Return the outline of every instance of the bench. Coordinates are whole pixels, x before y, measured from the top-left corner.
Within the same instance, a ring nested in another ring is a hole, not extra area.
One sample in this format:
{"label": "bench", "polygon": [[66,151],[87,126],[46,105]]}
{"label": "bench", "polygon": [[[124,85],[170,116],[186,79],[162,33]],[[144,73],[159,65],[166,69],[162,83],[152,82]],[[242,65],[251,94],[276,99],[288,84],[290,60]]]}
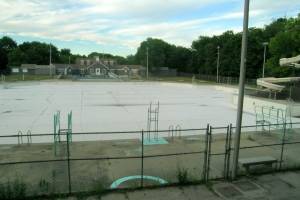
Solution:
{"label": "bench", "polygon": [[239,164],[240,164],[244,167],[245,167],[246,170],[249,171],[250,166],[260,165],[264,164],[263,165],[271,166],[269,167],[272,168],[273,163],[277,163],[277,159],[271,156],[263,156],[259,157],[245,158],[239,159]]}

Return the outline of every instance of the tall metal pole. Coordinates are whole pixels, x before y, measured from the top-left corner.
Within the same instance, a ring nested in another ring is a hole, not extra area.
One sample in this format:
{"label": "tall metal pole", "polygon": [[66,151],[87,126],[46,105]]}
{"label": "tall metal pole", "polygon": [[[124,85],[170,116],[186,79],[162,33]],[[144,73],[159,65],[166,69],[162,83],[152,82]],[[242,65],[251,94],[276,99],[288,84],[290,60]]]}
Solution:
{"label": "tall metal pole", "polygon": [[51,67],[52,63],[52,55],[51,42],[50,45],[50,49],[49,62],[49,72],[50,78],[52,75],[52,71]]}
{"label": "tall metal pole", "polygon": [[149,56],[148,47],[146,48],[147,54],[147,74],[146,75],[148,80],[149,70]]}
{"label": "tall metal pole", "polygon": [[266,77],[265,76],[265,69],[266,55],[266,48],[268,44],[268,42],[265,42],[263,43],[264,47],[264,53],[263,66],[262,78]]}
{"label": "tall metal pole", "polygon": [[244,90],[245,83],[246,65],[247,45],[248,22],[249,20],[249,0],[245,0],[244,5],[244,15],[243,30],[242,45],[241,54],[240,71],[239,88],[238,103],[237,114],[236,125],[236,129],[234,137],[234,147],[233,162],[232,179],[235,179],[237,175],[238,163],[239,154],[240,146],[240,138],[241,132],[242,118],[243,110]]}
{"label": "tall metal pole", "polygon": [[217,49],[217,56],[218,54],[217,61],[217,84],[219,81],[219,65],[220,65],[219,61],[220,57],[220,54],[219,49],[220,51],[220,46],[218,46]]}

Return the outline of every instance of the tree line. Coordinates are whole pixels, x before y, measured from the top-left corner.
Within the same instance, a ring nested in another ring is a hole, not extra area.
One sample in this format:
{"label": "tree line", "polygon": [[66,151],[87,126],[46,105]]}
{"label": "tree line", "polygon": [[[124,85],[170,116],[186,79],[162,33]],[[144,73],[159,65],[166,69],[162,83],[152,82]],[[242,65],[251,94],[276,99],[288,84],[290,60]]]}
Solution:
{"label": "tree line", "polygon": [[74,64],[77,57],[78,58],[82,58],[95,56],[99,56],[102,58],[111,58],[116,59],[118,63],[122,64],[126,63],[126,58],[119,56],[115,56],[110,54],[93,52],[87,56],[78,54],[72,54],[70,49],[63,48],[59,50],[55,45],[51,44],[44,43],[36,41],[30,42],[25,42],[19,45],[11,38],[7,36],[5,36],[0,39],[0,73],[5,74],[9,74],[11,69],[10,68],[15,66],[19,66],[22,64],[28,64],[49,65],[50,61],[50,48],[51,50],[51,63]]}
{"label": "tree line", "polygon": [[[159,39],[149,38],[141,43],[134,57],[138,63],[145,65],[146,61],[147,47],[149,56],[149,68],[162,67],[176,68],[180,72],[207,74],[210,75],[216,75],[217,67],[218,48],[219,46],[220,63],[219,74],[222,76],[230,76],[235,77],[239,76],[241,43],[242,37],[242,32],[236,33],[232,31],[227,31],[220,35],[211,37],[205,36],[199,36],[199,38],[193,41],[190,48],[186,48],[169,44]],[[265,76],[272,76],[279,77],[300,75],[299,70],[292,67],[283,67],[279,66],[279,59],[282,58],[295,56],[300,54],[300,14],[294,18],[280,18],[267,25],[263,28],[249,28],[248,39],[247,68],[246,77],[251,78],[262,77],[262,70],[264,55],[264,43],[267,43],[265,72]]]}
{"label": "tree line", "polygon": [[[178,71],[187,73],[215,75],[217,62],[218,48],[219,48],[220,61],[219,74],[222,76],[231,76],[236,77],[239,75],[240,55],[242,32],[236,33],[232,31],[227,31],[222,34],[217,36],[199,36],[192,44],[190,48],[170,44],[160,39],[153,38],[149,38],[140,44],[135,55],[130,55],[126,57],[112,55],[105,53],[92,52],[87,57],[91,57],[96,55],[105,58],[111,58],[116,59],[119,64],[139,64],[146,66],[148,51],[148,60],[150,71],[160,67],[167,67]],[[285,57],[292,57],[300,54],[300,13],[297,17],[289,18],[280,18],[274,21],[262,28],[249,28],[248,43],[247,66],[247,70],[246,77],[251,78],[262,77],[262,69],[264,54],[264,47],[263,43],[267,43],[265,76],[273,76],[277,77],[288,76],[295,76],[300,74],[298,70],[291,67],[279,67],[279,59]],[[19,45],[9,37],[5,36],[0,39],[0,73],[10,73],[10,66],[19,66],[23,63],[45,64],[49,64],[50,44],[38,42],[25,42]],[[77,57],[86,57],[78,54],[72,54],[70,49],[63,49],[59,50],[56,46],[51,45],[52,59],[52,63],[74,63]]]}

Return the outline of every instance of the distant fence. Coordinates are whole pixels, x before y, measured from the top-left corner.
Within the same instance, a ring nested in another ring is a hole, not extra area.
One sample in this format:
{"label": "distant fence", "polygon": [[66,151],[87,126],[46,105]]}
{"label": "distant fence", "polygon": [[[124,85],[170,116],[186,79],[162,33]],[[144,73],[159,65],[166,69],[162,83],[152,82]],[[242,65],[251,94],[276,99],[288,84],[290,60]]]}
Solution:
{"label": "distant fence", "polygon": [[[194,77],[197,79],[201,80],[205,80],[207,81],[225,84],[236,85],[239,83],[239,77],[225,76],[219,76],[218,79],[219,79],[217,82],[217,76],[215,75],[209,75],[193,73],[181,72],[177,72],[177,76],[180,77],[190,77],[191,79]],[[256,85],[256,79],[252,79],[246,78],[245,82],[249,85]],[[170,75],[168,76],[172,77],[172,75]]]}
{"label": "distant fence", "polygon": [[[109,189],[143,187],[165,184],[185,184],[191,182],[207,182],[214,179],[230,179],[235,127],[231,125],[224,127],[213,127],[209,125],[202,129],[191,129],[161,130],[153,132],[138,131],[73,133],[73,142],[67,139],[67,134],[61,134],[62,139],[56,146],[56,156],[54,149],[53,134],[7,135],[0,136],[2,142],[6,140],[16,140],[15,144],[9,145],[0,145],[1,150],[0,155],[0,187],[10,184],[24,183],[26,187],[26,195],[30,196],[91,191],[100,191]],[[300,151],[300,123],[242,126],[242,136],[240,148],[240,158],[271,156],[278,160],[272,170],[297,169],[300,165],[299,155]],[[249,172],[240,167],[237,174],[242,175]],[[20,137],[30,137],[31,141],[26,139],[20,145]],[[49,138],[49,142],[38,143],[44,137]],[[128,135],[132,139],[120,140],[117,139]]]}
{"label": "distant fence", "polygon": [[[195,76],[199,79],[215,82],[226,84],[230,84],[234,85],[239,83],[239,77],[222,76],[219,76],[218,79],[219,79],[217,82],[217,76],[213,75],[209,75],[199,74]],[[256,79],[252,79],[246,78],[245,83],[251,85],[256,85]]]}

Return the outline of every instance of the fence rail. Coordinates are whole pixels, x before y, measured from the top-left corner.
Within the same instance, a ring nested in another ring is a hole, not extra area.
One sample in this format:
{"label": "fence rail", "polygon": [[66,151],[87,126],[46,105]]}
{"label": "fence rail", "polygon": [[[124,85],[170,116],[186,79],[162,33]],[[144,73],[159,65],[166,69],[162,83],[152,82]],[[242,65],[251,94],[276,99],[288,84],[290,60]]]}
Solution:
{"label": "fence rail", "polygon": [[[199,74],[195,76],[201,80],[205,80],[215,82],[226,84],[234,85],[239,83],[239,77],[224,76],[220,76],[218,77],[214,75],[209,75]],[[247,84],[252,85],[256,85],[256,79],[251,79],[247,78],[245,82]]]}

